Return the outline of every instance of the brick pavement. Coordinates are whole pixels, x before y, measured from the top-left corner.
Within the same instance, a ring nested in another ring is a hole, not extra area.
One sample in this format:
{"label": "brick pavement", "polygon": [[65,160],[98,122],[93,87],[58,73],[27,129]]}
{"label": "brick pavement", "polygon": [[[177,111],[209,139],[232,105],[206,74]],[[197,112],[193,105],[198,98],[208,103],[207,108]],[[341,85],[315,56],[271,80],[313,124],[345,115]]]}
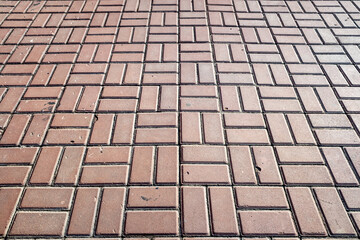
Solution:
{"label": "brick pavement", "polygon": [[65,238],[74,239],[79,238],[226,239],[284,239],[338,238],[357,239],[360,235],[360,48],[360,1],[349,0],[305,1],[257,0],[116,0],[18,1],[0,1],[0,238]]}

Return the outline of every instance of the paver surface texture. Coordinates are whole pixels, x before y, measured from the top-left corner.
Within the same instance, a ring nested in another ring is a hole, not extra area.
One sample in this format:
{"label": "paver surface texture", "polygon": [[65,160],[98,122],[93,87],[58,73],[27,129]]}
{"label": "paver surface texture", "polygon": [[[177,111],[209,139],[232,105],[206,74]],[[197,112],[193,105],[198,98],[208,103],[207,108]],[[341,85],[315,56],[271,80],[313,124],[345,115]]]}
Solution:
{"label": "paver surface texture", "polygon": [[273,239],[277,240],[300,239],[359,239],[360,229],[360,1],[350,0],[127,0],[8,1],[0,0],[0,239],[67,239],[84,238],[120,239]]}

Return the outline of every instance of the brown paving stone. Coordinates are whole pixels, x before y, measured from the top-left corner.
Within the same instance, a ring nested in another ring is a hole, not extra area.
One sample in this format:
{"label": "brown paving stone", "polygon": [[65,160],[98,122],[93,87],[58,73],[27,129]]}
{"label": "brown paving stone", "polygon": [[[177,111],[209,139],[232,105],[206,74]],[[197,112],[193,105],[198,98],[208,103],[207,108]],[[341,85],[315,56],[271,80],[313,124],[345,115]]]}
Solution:
{"label": "brown paving stone", "polygon": [[17,109],[17,112],[23,113],[30,112],[52,112],[54,109],[56,102],[56,100],[45,100],[37,99],[35,100],[24,100],[20,101],[20,103]]}
{"label": "brown paving stone", "polygon": [[182,149],[182,162],[187,163],[192,163],[210,162],[227,163],[226,150],[224,147],[214,146],[183,146]]}
{"label": "brown paving stone", "polygon": [[13,185],[15,184],[20,185],[24,185],[25,183],[30,170],[30,167],[24,166],[0,166],[0,184],[7,185]]}
{"label": "brown paving stone", "polygon": [[90,114],[55,114],[51,124],[51,127],[90,127],[90,126],[92,119],[92,115]]}
{"label": "brown paving stone", "polygon": [[229,143],[231,143],[238,144],[236,143],[245,144],[265,144],[265,145],[269,144],[269,140],[267,131],[264,129],[227,129],[227,135]]}
{"label": "brown paving stone", "polygon": [[208,212],[206,206],[205,193],[205,189],[201,187],[182,187],[182,198],[183,208],[182,212],[183,216],[183,228],[185,234],[195,234],[208,235],[209,233],[208,216]]}
{"label": "brown paving stone", "polygon": [[99,195],[99,188],[81,188],[77,190],[75,202],[73,208],[69,226],[68,230],[68,234],[72,235],[77,234],[90,235],[93,230],[92,226],[94,222],[95,211]]}
{"label": "brown paving stone", "polygon": [[0,191],[0,203],[2,207],[2,210],[0,214],[0,232],[1,236],[5,235],[6,231],[8,230],[9,224],[13,215],[18,200],[21,193],[21,188],[1,188]]}
{"label": "brown paving stone", "polygon": [[284,178],[287,184],[297,184],[314,185],[321,184],[332,185],[333,183],[329,172],[325,166],[292,166],[288,165],[290,166],[282,166],[281,168],[284,174]]}
{"label": "brown paving stone", "polygon": [[87,153],[85,160],[86,163],[128,163],[129,161],[130,150],[132,150],[128,147],[92,147],[88,148]]}
{"label": "brown paving stone", "polygon": [[174,113],[142,113],[138,115],[137,127],[138,126],[143,126],[141,127],[150,126],[159,126],[176,127],[177,125],[177,115]]}
{"label": "brown paving stone", "polygon": [[131,112],[135,111],[137,101],[134,99],[102,99],[100,101],[98,110],[101,112]]}
{"label": "brown paving stone", "polygon": [[200,143],[201,141],[201,131],[200,114],[198,113],[183,112],[181,115],[181,139],[182,143]]}
{"label": "brown paving stone", "polygon": [[[19,212],[16,217],[14,224],[10,232],[10,235],[29,235],[60,236],[64,236],[64,230],[67,217],[67,213],[63,212]],[[31,224],[27,223],[31,222]]]}
{"label": "brown paving stone", "polygon": [[312,114],[309,116],[313,127],[342,127],[346,128],[347,127],[351,127],[351,125],[348,119],[345,115],[337,114],[325,115],[327,114]]}
{"label": "brown paving stone", "polygon": [[38,150],[38,148],[2,148],[4,149],[0,149],[0,162],[3,163],[28,163],[32,164],[35,159],[36,154]]}
{"label": "brown paving stone", "polygon": [[97,234],[121,234],[122,225],[125,194],[125,188],[105,188],[103,194],[101,204],[96,231]]}
{"label": "brown paving stone", "polygon": [[234,203],[231,188],[225,187],[212,187],[209,191],[210,200],[212,217],[213,230],[215,234],[224,234],[237,235],[239,232]]}
{"label": "brown paving stone", "polygon": [[156,150],[152,147],[136,147],[134,150],[131,170],[130,179],[129,179],[131,183],[145,183],[150,184],[152,181],[153,174],[154,154],[154,150]]}
{"label": "brown paving stone", "polygon": [[240,109],[240,105],[239,100],[238,91],[237,87],[231,86],[222,86],[221,89],[221,94],[223,110],[235,111],[239,111]]}
{"label": "brown paving stone", "polygon": [[358,135],[352,130],[344,129],[319,129],[315,131],[317,136],[318,136],[320,143],[324,144],[325,146],[326,144],[333,145],[347,145],[356,144],[360,143],[360,139]]}
{"label": "brown paving stone", "polygon": [[261,114],[243,113],[226,113],[225,115],[224,113],[225,119],[225,125],[231,127],[265,127],[264,119],[263,118]]}
{"label": "brown paving stone", "polygon": [[173,187],[134,187],[129,189],[129,197],[127,207],[153,207],[160,208],[164,207],[175,208],[178,206],[178,192],[177,188]]}
{"label": "brown paving stone", "polygon": [[83,129],[50,129],[46,138],[45,141],[46,144],[83,144],[87,142],[87,139],[89,134],[89,130]]}
{"label": "brown paving stone", "polygon": [[62,159],[59,167],[57,173],[55,182],[57,183],[64,184],[75,184],[77,183],[82,159],[84,155],[85,148],[81,147],[67,147],[64,152],[62,156]]}
{"label": "brown paving stone", "polygon": [[200,183],[207,184],[212,184],[216,183],[221,184],[229,184],[230,182],[229,170],[227,166],[227,165],[222,164],[217,165],[195,164],[183,164],[182,169],[183,183],[195,183],[202,184]]}
{"label": "brown paving stone", "polygon": [[205,143],[214,144],[223,144],[224,142],[224,136],[222,124],[221,115],[220,114],[212,113],[204,113],[203,116],[204,135],[204,139]]}
{"label": "brown paving stone", "polygon": [[164,147],[162,146],[158,148],[158,154],[156,170],[157,170],[156,175],[156,182],[159,183],[168,183],[177,184],[179,181],[179,158],[178,160],[179,153],[178,155],[179,150],[178,147],[174,146],[168,146]]}
{"label": "brown paving stone", "polygon": [[37,87],[35,88],[29,87],[26,92],[24,96],[24,98],[58,98],[60,94],[62,89],[59,87]]}
{"label": "brown paving stone", "polygon": [[204,99],[196,98],[182,98],[181,101],[181,110],[201,111],[218,111],[218,103],[217,99],[213,98],[202,98]]}
{"label": "brown paving stone", "polygon": [[73,193],[73,188],[27,188],[24,196],[21,203],[21,208],[58,208],[67,209],[70,207],[70,203]]}
{"label": "brown paving stone", "polygon": [[174,128],[154,128],[150,129],[137,129],[136,134],[135,142],[138,143],[158,144],[161,143],[176,144],[178,140],[177,139],[177,130]]}
{"label": "brown paving stone", "polygon": [[286,198],[284,190],[280,187],[236,187],[237,205],[242,208],[281,208],[289,208]]}
{"label": "brown paving stone", "polygon": [[33,171],[30,181],[30,183],[45,183],[50,184],[53,178],[53,174],[54,174],[57,162],[63,148],[59,147],[43,147],[39,156],[36,164]]}
{"label": "brown paving stone", "polygon": [[84,166],[83,168],[82,175],[80,180],[80,184],[103,184],[118,183],[125,184],[127,180],[127,176],[128,168],[127,166]]}
{"label": "brown paving stone", "polygon": [[215,86],[194,86],[186,85],[181,87],[181,96],[184,97],[200,96],[205,97],[217,97],[217,91]]}
{"label": "brown paving stone", "polygon": [[126,222],[125,233],[130,234],[140,234],[138,233],[147,234],[167,234],[174,235],[178,233],[178,227],[177,229],[178,221],[178,213],[175,211],[129,211],[126,215]]}
{"label": "brown paving stone", "polygon": [[277,151],[279,157],[279,161],[282,163],[299,163],[297,164],[304,163],[323,163],[323,160],[320,152],[317,147],[303,147],[301,146],[297,147],[291,146],[289,147],[285,146],[283,147],[276,147],[276,151]]}
{"label": "brown paving stone", "polygon": [[[289,211],[240,211],[239,215],[241,222],[242,231],[244,235],[266,235],[270,236],[283,235],[295,235],[296,233],[295,227]],[[273,221],[276,217],[277,221]]]}

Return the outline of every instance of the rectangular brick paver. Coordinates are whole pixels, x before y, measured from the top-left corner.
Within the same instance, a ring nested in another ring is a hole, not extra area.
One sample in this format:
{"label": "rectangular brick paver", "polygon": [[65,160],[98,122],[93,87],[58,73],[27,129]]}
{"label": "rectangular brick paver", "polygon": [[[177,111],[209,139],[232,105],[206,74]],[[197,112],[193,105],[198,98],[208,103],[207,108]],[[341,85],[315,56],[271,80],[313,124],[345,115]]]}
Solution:
{"label": "rectangular brick paver", "polygon": [[0,1],[0,238],[7,239],[164,239],[275,239],[360,239],[360,84],[360,3],[355,0],[300,1],[282,0],[55,0],[48,1],[27,0]]}
{"label": "rectangular brick paver", "polygon": [[[66,223],[67,217],[67,213],[63,212],[18,212],[15,221],[10,233],[10,235],[33,235],[56,236],[63,236],[64,232],[64,228]],[[28,223],[31,222],[31,224]]]}
{"label": "rectangular brick paver", "polygon": [[[269,236],[284,235],[292,236],[295,235],[295,227],[289,211],[240,211],[239,214],[242,224],[241,223],[243,233],[248,236],[260,234]],[[276,217],[277,221],[270,221]]]}

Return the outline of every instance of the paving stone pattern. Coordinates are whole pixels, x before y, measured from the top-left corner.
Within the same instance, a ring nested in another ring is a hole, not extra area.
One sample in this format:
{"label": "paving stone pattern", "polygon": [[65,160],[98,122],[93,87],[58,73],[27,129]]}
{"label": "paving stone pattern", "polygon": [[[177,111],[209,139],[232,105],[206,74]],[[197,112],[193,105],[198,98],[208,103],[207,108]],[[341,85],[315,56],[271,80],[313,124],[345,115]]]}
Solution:
{"label": "paving stone pattern", "polygon": [[226,239],[306,239],[359,238],[360,216],[360,0],[303,0],[130,0],[1,1],[0,8],[0,238],[73,238]]}

